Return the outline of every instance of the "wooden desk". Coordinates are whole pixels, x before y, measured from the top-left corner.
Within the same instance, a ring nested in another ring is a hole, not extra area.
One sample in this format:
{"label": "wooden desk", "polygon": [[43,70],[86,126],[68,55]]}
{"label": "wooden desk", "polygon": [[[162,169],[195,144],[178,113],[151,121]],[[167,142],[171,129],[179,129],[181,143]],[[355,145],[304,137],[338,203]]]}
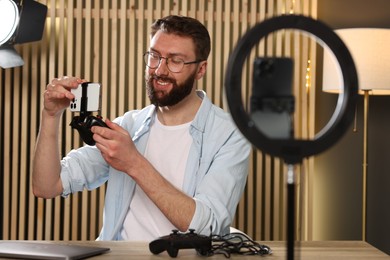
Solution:
{"label": "wooden desk", "polygon": [[[390,256],[384,253],[367,243],[360,241],[306,241],[300,243],[300,247],[294,248],[297,255],[295,259],[309,260],[316,259],[326,260],[329,259],[365,260],[390,259]],[[111,241],[107,242],[99,241],[84,241],[56,242],[52,241],[46,243],[58,243],[80,245],[110,247],[110,252],[90,258],[88,259],[135,259],[139,260],[154,259],[176,259],[171,257],[165,252],[158,255],[154,255],[150,253],[147,243],[135,242],[127,242],[123,241],[117,242]],[[248,259],[252,260],[257,259],[267,260],[280,259],[286,259],[286,243],[282,241],[266,241],[260,243],[270,246],[274,254],[262,257],[258,256],[246,256],[232,255],[231,258],[227,258],[223,255],[216,255],[209,257],[205,257],[197,256],[194,249],[180,250],[177,258],[182,259],[239,259],[241,260]]]}

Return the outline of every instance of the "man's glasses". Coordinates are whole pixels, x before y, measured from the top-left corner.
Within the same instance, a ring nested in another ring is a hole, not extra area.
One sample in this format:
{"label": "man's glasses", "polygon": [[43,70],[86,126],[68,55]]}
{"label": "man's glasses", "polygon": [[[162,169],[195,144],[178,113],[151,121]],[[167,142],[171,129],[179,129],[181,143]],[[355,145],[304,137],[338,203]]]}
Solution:
{"label": "man's glasses", "polygon": [[186,62],[182,59],[178,57],[163,57],[159,54],[154,52],[146,52],[144,55],[144,60],[146,64],[149,68],[154,69],[158,68],[161,63],[161,60],[164,59],[166,60],[166,64],[169,70],[174,73],[179,73],[183,69],[184,65],[199,63],[203,60],[199,60],[188,62]]}

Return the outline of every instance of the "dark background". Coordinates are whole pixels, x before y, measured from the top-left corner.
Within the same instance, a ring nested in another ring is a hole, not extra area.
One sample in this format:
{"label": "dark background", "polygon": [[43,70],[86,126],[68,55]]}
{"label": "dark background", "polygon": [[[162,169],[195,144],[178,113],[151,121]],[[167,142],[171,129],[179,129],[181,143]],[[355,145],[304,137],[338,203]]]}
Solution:
{"label": "dark background", "polygon": [[[314,213],[315,230],[313,240],[362,240],[362,176],[363,144],[363,97],[359,96],[357,106],[357,133],[353,132],[352,128],[336,145],[315,158]],[[368,185],[367,192],[368,196],[367,217],[367,242],[390,255],[390,134],[390,96],[370,96],[369,101],[368,140]],[[369,27],[390,28],[390,0],[318,0],[318,18],[334,29],[358,27]],[[332,112],[338,96],[334,94],[325,94],[318,92],[316,110],[316,126],[324,125]],[[378,60],[378,66],[390,66],[390,64],[382,64]],[[321,85],[322,77],[318,77],[317,85]],[[319,63],[318,70],[322,69]]]}

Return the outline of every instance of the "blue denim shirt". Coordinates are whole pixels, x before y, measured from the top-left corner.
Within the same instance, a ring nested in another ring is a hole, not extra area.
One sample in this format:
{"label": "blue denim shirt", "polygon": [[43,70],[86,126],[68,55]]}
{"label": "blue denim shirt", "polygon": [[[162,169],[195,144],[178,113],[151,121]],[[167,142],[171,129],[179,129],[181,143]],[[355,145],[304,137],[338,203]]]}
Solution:
{"label": "blue denim shirt", "polygon": [[[190,133],[193,139],[193,143],[190,148],[182,191],[195,199],[196,209],[189,228],[194,229],[200,234],[209,235],[212,227],[212,234],[224,234],[229,233],[229,228],[234,217],[237,205],[245,188],[248,171],[249,157],[251,146],[235,126],[229,114],[211,103],[203,91],[198,91],[198,95],[202,98],[202,104],[190,127]],[[63,196],[86,189],[91,190],[96,188],[107,182],[107,186],[104,211],[103,226],[98,240],[122,240],[120,233],[135,189],[135,183],[131,177],[124,173],[116,170],[108,165],[103,158],[99,150],[94,146],[85,146],[76,150],[72,150],[61,162],[62,167],[61,176],[63,187]],[[141,110],[129,111],[114,121],[129,132],[138,150],[143,154],[148,140],[150,126],[156,111],[155,106],[151,105]]]}

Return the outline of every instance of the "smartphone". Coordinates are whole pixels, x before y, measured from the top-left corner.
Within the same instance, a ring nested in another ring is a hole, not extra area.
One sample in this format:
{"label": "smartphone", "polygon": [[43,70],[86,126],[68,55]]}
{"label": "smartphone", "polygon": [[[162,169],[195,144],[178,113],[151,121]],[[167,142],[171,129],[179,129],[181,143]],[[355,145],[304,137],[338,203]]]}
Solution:
{"label": "smartphone", "polygon": [[289,58],[279,57],[259,57],[254,60],[252,86],[252,93],[250,107],[252,112],[259,110],[262,110],[274,112],[284,112],[282,111],[293,112],[294,105],[293,102],[292,88],[293,66],[293,60]]}
{"label": "smartphone", "polygon": [[72,89],[71,92],[76,96],[70,103],[70,110],[73,112],[94,112],[100,110],[101,92],[101,85],[98,83],[85,82],[80,84],[76,89]]}
{"label": "smartphone", "polygon": [[289,58],[270,57],[259,57],[254,60],[252,87],[252,94],[250,98],[250,111],[251,117],[256,126],[262,133],[271,138],[282,139],[287,139],[292,138],[294,134],[292,120],[292,114],[294,111],[294,97],[292,91],[293,65],[293,60]]}

